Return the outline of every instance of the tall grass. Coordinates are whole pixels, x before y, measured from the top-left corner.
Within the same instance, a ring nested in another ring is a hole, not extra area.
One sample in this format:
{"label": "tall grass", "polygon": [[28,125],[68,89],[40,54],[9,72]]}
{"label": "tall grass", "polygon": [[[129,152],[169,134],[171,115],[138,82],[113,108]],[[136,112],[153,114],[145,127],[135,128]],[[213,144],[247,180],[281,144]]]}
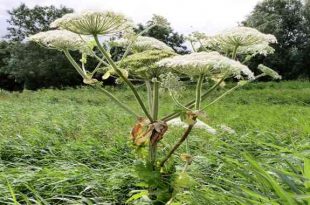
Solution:
{"label": "tall grass", "polygon": [[[37,92],[11,93],[0,91],[0,204],[124,204],[131,194],[143,188],[133,170],[133,150],[129,141],[129,132],[134,123],[127,114],[117,109],[118,108],[97,90],[83,88],[59,91],[55,90],[42,90]],[[193,163],[189,168],[186,175],[182,175],[182,182],[191,186],[181,187],[175,195],[173,204],[310,204],[310,84],[306,82],[283,82],[281,83],[258,83],[245,87],[207,110],[206,122],[218,130],[218,135],[211,135],[201,130],[195,130],[189,139],[191,142],[189,147],[181,147],[174,157],[174,162],[180,165],[177,169],[181,172],[184,163],[178,156],[188,150],[194,157]],[[170,127],[166,137],[159,145],[168,149],[180,135],[182,130]],[[126,89],[109,88],[118,96],[127,101],[129,105],[135,107],[135,101]],[[168,96],[163,95],[160,100],[165,111],[171,110]],[[230,134],[220,129],[222,123],[236,130],[236,134]],[[184,102],[190,94],[185,92]]]}

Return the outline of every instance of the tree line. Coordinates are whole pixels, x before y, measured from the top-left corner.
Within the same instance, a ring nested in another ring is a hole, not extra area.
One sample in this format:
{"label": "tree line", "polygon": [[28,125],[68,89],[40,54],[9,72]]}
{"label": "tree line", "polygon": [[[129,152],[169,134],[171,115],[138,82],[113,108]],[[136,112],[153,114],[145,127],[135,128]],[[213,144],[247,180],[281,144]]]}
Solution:
{"label": "tree line", "polygon": [[[26,40],[28,36],[39,32],[48,30],[51,22],[67,13],[73,12],[73,9],[65,7],[45,6],[36,6],[32,8],[27,7],[24,3],[8,12],[9,16],[6,40],[0,42],[0,89],[15,90],[29,89],[33,90],[50,87],[59,88],[70,86],[77,86],[82,85],[82,81],[62,54],[56,51],[46,49]],[[310,1],[292,0],[264,0],[256,5],[254,9],[249,15],[241,24],[245,26],[253,27],[264,33],[269,33],[275,35],[279,43],[274,45],[275,53],[267,57],[262,56],[258,56],[251,60],[249,67],[256,67],[258,62],[262,62],[266,65],[273,68],[281,74],[285,80],[298,79],[310,79]],[[170,46],[178,53],[184,53],[189,52],[184,44],[185,40],[184,36],[174,31],[169,22],[165,20],[165,26],[161,27],[157,26],[153,27],[142,35],[154,37],[164,42]],[[135,32],[140,32],[149,25],[153,23],[152,19],[145,24],[138,24]]]}

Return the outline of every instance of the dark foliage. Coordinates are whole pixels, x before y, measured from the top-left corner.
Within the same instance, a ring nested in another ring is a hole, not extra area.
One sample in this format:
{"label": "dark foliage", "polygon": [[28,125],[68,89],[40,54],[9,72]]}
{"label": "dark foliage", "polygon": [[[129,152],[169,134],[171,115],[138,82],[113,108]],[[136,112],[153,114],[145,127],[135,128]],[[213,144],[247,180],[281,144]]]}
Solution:
{"label": "dark foliage", "polygon": [[57,51],[43,48],[33,43],[27,42],[26,38],[30,35],[43,31],[49,30],[49,26],[51,22],[65,14],[73,11],[74,10],[64,7],[57,8],[53,6],[45,6],[47,7],[36,6],[32,8],[27,7],[25,4],[21,4],[20,6],[9,11],[10,17],[8,21],[9,25],[7,38],[8,42],[1,42],[0,67],[0,88],[10,90],[19,90],[24,88],[33,90],[41,88],[54,87],[60,88],[64,86],[72,86],[81,85],[81,79],[77,74],[63,54]]}
{"label": "dark foliage", "polygon": [[148,21],[145,25],[141,24],[138,24],[138,28],[136,30],[137,34],[138,33],[142,31],[149,26],[154,24],[154,21],[159,18],[161,19],[161,26],[155,26],[153,27],[143,34],[145,36],[149,36],[155,38],[164,42],[171,47],[178,53],[183,54],[181,53],[186,53],[188,52],[186,46],[183,45],[185,40],[183,35],[178,33],[173,30],[169,22],[163,17],[156,15],[154,15],[151,20]]}
{"label": "dark foliage", "polygon": [[83,82],[80,77],[66,58],[60,51],[52,50],[41,47],[34,43],[30,42],[24,43],[17,42],[10,45],[10,57],[11,58],[7,59],[6,66],[7,73],[14,77],[17,83],[23,83],[25,88],[33,90],[40,88],[55,87],[60,88],[66,86],[72,86],[79,85]]}
{"label": "dark foliage", "polygon": [[44,7],[40,6],[36,6],[32,8],[27,7],[25,4],[21,4],[20,6],[9,11],[10,18],[6,21],[11,25],[7,28],[8,32],[7,38],[14,41],[22,41],[28,36],[39,32],[49,30],[49,26],[51,22],[67,13],[72,13],[73,11],[72,9],[64,7],[57,8],[54,6],[46,6]]}
{"label": "dark foliage", "polygon": [[[265,0],[257,4],[254,10],[243,23],[243,25],[256,28],[265,33],[269,33],[275,35],[278,40],[278,44],[274,45],[276,50],[274,54],[263,59],[265,64],[275,69],[286,79],[306,78],[310,78],[310,58],[309,54],[310,42],[309,17],[310,15],[309,2],[307,7],[299,0]],[[252,60],[251,64],[257,64],[258,60],[262,60],[260,56]]]}

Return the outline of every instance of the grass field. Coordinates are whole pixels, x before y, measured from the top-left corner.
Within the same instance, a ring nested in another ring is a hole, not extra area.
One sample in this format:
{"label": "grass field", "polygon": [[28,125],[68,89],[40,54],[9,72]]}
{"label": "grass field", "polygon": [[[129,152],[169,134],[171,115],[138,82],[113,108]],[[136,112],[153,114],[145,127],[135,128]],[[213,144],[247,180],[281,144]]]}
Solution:
{"label": "grass field", "polygon": [[[140,189],[133,168],[134,157],[129,137],[130,130],[135,121],[120,109],[99,91],[89,88],[78,89],[29,91],[21,93],[0,92],[0,204],[123,204],[130,196],[130,191]],[[191,181],[190,186],[183,190],[176,197],[174,204],[310,204],[310,82],[283,82],[279,83],[255,83],[235,92],[207,110],[208,119],[203,119],[213,127],[219,130],[216,136],[201,130],[196,130],[191,134],[189,150],[194,155],[194,162],[189,168],[187,180]],[[161,142],[161,147],[169,147],[181,134],[182,130],[170,127],[168,134]],[[134,108],[137,104],[127,89],[108,88]],[[168,95],[162,95],[161,100],[162,114],[174,109]],[[222,123],[236,130],[236,134],[230,134],[220,130]],[[183,102],[190,98],[190,91],[185,91]],[[176,154],[184,152],[184,146]],[[181,165],[181,161],[175,156],[176,161]]]}

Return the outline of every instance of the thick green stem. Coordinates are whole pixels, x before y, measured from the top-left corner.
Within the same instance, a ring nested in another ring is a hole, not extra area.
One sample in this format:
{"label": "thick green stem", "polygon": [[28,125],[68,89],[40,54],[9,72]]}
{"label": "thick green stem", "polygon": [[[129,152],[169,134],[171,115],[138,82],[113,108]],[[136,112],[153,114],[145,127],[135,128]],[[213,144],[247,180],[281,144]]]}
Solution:
{"label": "thick green stem", "polygon": [[154,144],[154,145],[150,143],[149,144],[149,158],[150,164],[154,170],[155,166],[156,158],[157,147],[157,144]]}
{"label": "thick green stem", "polygon": [[[204,100],[208,95],[209,94],[217,88],[225,79],[226,78],[223,78],[215,84],[208,90],[203,94],[201,95],[201,99]],[[166,121],[166,122],[179,116],[180,114],[180,112],[174,112],[168,115],[163,118],[162,117],[162,121]],[[195,100],[194,100],[192,101],[191,101],[185,105],[186,107],[190,109],[191,107],[192,109],[195,103]]]}
{"label": "thick green stem", "polygon": [[199,110],[201,101],[201,94],[202,86],[204,78],[204,76],[202,73],[199,77],[196,87],[196,95],[195,106],[195,110]]}
{"label": "thick green stem", "polygon": [[189,135],[191,131],[194,126],[194,124],[190,125],[188,127],[181,138],[179,140],[173,147],[167,155],[160,163],[160,167],[163,167],[166,162],[172,155],[180,146],[187,138]]}
{"label": "thick green stem", "polygon": [[[152,86],[151,81],[147,80],[146,82],[145,80],[147,90],[148,104],[148,105],[150,112],[152,112],[153,108],[153,97]],[[153,113],[151,113],[152,114],[153,116]]]}
{"label": "thick green stem", "polygon": [[100,42],[97,35],[94,35],[94,38],[98,47],[98,48],[100,51],[104,56],[108,62],[112,67],[117,74],[118,75],[119,75],[124,82],[129,86],[138,102],[141,107],[143,111],[147,117],[151,122],[154,122],[153,118],[152,118],[142,100],[140,96],[137,91],[133,85],[123,74],[116,65],[107,52],[103,47]]}
{"label": "thick green stem", "polygon": [[86,74],[84,73],[82,69],[76,62],[71,55],[68,50],[65,50],[63,51],[65,55],[70,62],[76,70],[83,78],[87,78]]}
{"label": "thick green stem", "polygon": [[224,93],[213,101],[203,108],[200,110],[203,110],[212,105],[224,97],[238,88],[242,86],[238,84],[238,85],[232,88]]}
{"label": "thick green stem", "polygon": [[[137,118],[140,116],[129,107],[123,103],[112,94],[108,91],[105,89],[101,87],[98,88],[102,91],[112,100],[119,106],[124,110],[130,114]],[[95,86],[92,85],[92,87],[96,88],[95,87]]]}
{"label": "thick green stem", "polygon": [[237,50],[239,46],[240,45],[236,45],[234,48],[232,55],[232,59],[234,59],[235,61],[237,54]]}
{"label": "thick green stem", "polygon": [[[140,117],[134,111],[123,103],[112,94],[105,89],[101,87],[100,88],[101,92],[102,91],[112,100],[119,106],[127,112],[132,115],[136,117],[136,118]],[[84,78],[86,78],[86,74],[84,73],[83,73],[82,69],[76,62],[72,57],[70,53],[66,50],[64,50],[64,52],[66,56],[70,62],[78,72]],[[96,86],[92,85],[93,88]]]}
{"label": "thick green stem", "polygon": [[[158,118],[159,99],[159,83],[158,81],[154,81],[153,83],[152,96],[153,101],[152,102],[152,116],[154,121],[156,121]],[[156,143],[152,143],[152,139],[158,135],[158,133],[154,130],[150,138],[149,149],[149,158],[151,166],[154,168],[155,166],[157,151],[157,141]]]}
{"label": "thick green stem", "polygon": [[254,79],[250,80],[247,81],[241,84],[239,84],[232,88],[227,91],[214,100],[203,108],[200,110],[203,110],[212,105],[221,99],[235,90],[241,87],[242,87],[247,84],[264,76],[265,76],[265,74],[261,74],[257,76]]}
{"label": "thick green stem", "polygon": [[157,81],[156,80],[153,84],[153,101],[152,105],[154,106],[152,108],[153,120],[157,121],[156,120],[158,119],[159,103],[159,82]]}

